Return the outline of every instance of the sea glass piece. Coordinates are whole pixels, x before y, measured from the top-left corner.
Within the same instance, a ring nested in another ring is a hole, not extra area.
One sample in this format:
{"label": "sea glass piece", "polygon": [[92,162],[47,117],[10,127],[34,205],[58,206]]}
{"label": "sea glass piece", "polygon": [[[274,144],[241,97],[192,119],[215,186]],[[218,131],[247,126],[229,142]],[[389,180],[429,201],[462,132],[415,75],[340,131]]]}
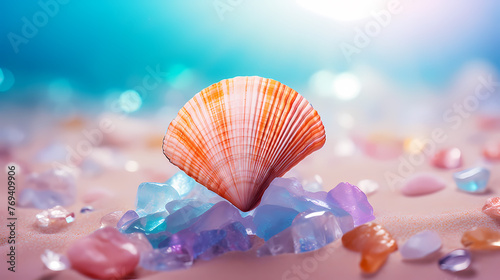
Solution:
{"label": "sea glass piece", "polygon": [[171,201],[180,199],[180,197],[176,190],[171,185],[165,184],[148,182],[146,183],[141,183],[138,188],[137,195],[136,206],[136,210],[137,214],[141,217],[158,212],[165,211],[165,205]]}
{"label": "sea glass piece", "polygon": [[67,226],[75,220],[75,216],[74,213],[70,212],[61,206],[56,206],[56,207],[45,210],[41,212],[36,215],[36,220],[37,218],[36,224],[41,228],[54,230],[58,230],[63,228]]}
{"label": "sea glass piece", "polygon": [[340,206],[344,210],[349,213],[352,217],[354,222],[354,226],[357,226],[375,219],[375,217],[373,214],[373,208],[368,201],[366,195],[357,187],[348,183],[339,183],[336,187],[329,191],[327,195],[327,201],[331,204]]}
{"label": "sea glass piece", "polygon": [[311,211],[301,213],[294,219],[291,226],[277,234],[273,236],[260,247],[257,252],[257,256],[277,255],[287,253],[301,253],[316,250],[323,247],[332,242],[338,239],[342,236],[343,232],[337,217],[328,211]]}
{"label": "sea glass piece", "polygon": [[123,212],[121,211],[114,211],[103,216],[100,220],[100,226],[101,228],[106,227],[116,227],[119,221],[123,214]]}
{"label": "sea glass piece", "polygon": [[454,173],[453,176],[458,188],[463,191],[473,193],[482,193],[486,191],[488,183],[490,176],[490,172],[488,169],[481,167],[476,167]]}
{"label": "sea glass piece", "polygon": [[194,186],[194,185],[198,183],[193,179],[185,174],[183,171],[179,171],[166,181],[165,184],[166,185],[170,186],[176,190],[180,197],[184,197],[185,196],[192,190]]}

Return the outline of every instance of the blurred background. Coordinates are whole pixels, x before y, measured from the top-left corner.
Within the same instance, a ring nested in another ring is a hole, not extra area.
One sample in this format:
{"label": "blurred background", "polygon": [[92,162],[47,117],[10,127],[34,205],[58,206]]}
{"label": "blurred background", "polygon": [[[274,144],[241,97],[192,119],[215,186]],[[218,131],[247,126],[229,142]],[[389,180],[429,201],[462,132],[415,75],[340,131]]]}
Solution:
{"label": "blurred background", "polygon": [[[64,127],[78,128],[76,139],[85,138],[80,130],[89,126],[88,120],[94,121],[93,128],[105,116],[126,124],[115,130],[103,143],[120,143],[139,135],[156,134],[159,139],[180,108],[196,93],[204,88],[225,78],[256,75],[278,80],[296,90],[307,98],[319,112],[327,128],[329,146],[337,156],[349,156],[358,148],[372,156],[384,158],[397,156],[414,137],[427,137],[434,127],[444,125],[446,130],[462,126],[472,113],[481,117],[478,123],[484,127],[500,127],[499,68],[500,64],[498,16],[500,9],[498,1],[466,1],[328,0],[247,1],[243,0],[157,1],[93,1],[41,0],[25,2],[4,1],[0,3],[0,107],[4,146],[12,145],[30,137],[29,130],[46,131],[56,120]],[[369,141],[388,146],[372,148]],[[64,148],[72,140],[63,140],[60,153]],[[145,127],[154,123],[154,130]],[[474,95],[482,92],[485,98]]]}

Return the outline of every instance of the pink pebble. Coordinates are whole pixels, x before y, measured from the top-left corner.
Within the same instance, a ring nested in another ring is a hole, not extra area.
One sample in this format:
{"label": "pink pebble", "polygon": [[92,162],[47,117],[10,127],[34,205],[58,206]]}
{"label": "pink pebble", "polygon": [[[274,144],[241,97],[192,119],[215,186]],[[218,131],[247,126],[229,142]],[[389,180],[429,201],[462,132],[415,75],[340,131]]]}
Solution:
{"label": "pink pebble", "polygon": [[106,227],[96,231],[90,235],[76,241],[68,250],[67,255],[71,264],[72,268],[87,276],[98,279],[119,279],[133,272],[139,261],[140,255],[134,244],[124,235],[120,233],[116,228]]}
{"label": "pink pebble", "polygon": [[408,196],[415,196],[424,195],[436,192],[444,189],[446,185],[444,181],[440,178],[432,174],[422,173],[423,174],[418,174],[408,179],[405,183],[401,189],[401,194]]}
{"label": "pink pebble", "polygon": [[431,164],[436,167],[446,169],[453,169],[458,168],[462,166],[462,154],[459,148],[448,148],[446,149],[442,149],[435,153],[431,159]]}
{"label": "pink pebble", "polygon": [[500,160],[500,142],[496,142],[498,143],[489,143],[484,146],[482,152],[484,157],[489,160],[494,161]]}
{"label": "pink pebble", "polygon": [[500,220],[500,197],[493,197],[488,199],[482,209],[482,212],[492,218]]}

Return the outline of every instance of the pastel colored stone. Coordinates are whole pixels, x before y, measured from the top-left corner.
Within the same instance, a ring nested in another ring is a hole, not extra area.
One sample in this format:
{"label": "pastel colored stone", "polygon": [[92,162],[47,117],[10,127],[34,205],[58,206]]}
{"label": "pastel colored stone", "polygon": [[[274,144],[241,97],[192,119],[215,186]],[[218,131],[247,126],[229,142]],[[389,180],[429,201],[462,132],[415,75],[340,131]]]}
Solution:
{"label": "pastel colored stone", "polygon": [[165,211],[165,205],[171,201],[180,199],[180,197],[176,190],[171,186],[166,184],[156,183],[141,183],[138,188],[137,195],[136,206],[136,210],[137,214],[141,217],[158,212]]}
{"label": "pastel colored stone", "polygon": [[132,244],[133,243],[136,248],[140,254],[154,249],[152,245],[144,234],[140,233],[132,233],[127,235],[127,236]]}
{"label": "pastel colored stone", "polygon": [[194,185],[198,183],[193,179],[185,174],[183,171],[179,171],[166,181],[165,184],[170,186],[176,190],[180,197],[184,197],[185,196],[192,190],[194,186]]}
{"label": "pastel colored stone", "polygon": [[414,235],[407,240],[404,244],[400,246],[399,250],[402,257],[407,260],[411,260],[420,259],[432,254],[440,249],[442,245],[442,242],[439,236],[435,231],[425,230]]}
{"label": "pastel colored stone", "polygon": [[347,232],[353,228],[353,220],[352,216],[338,205],[333,203],[329,200],[327,200],[327,193],[323,191],[317,192],[309,192],[304,190],[298,180],[294,178],[276,178],[265,192],[262,198],[260,205],[275,205],[293,209],[299,212],[314,211],[329,211],[337,217],[343,232]]}
{"label": "pastel colored stone", "polygon": [[223,241],[219,246],[223,248],[227,251],[246,251],[252,248],[252,244],[248,232],[245,226],[239,222],[232,222],[221,228],[226,232],[226,237]]}
{"label": "pastel colored stone", "polygon": [[300,213],[293,209],[280,206],[276,205],[263,205],[257,207],[253,216],[253,222],[256,228],[256,235],[262,238],[266,241],[273,236],[287,228],[291,225],[293,220]]}
{"label": "pastel colored stone", "polygon": [[56,207],[48,209],[36,214],[36,223],[38,227],[47,229],[56,230],[63,228],[67,226],[75,220],[75,216],[74,213],[70,212],[64,208],[60,206],[56,206]]}
{"label": "pastel colored stone", "polygon": [[339,183],[336,187],[329,191],[327,195],[327,201],[331,204],[340,206],[344,210],[350,214],[353,218],[354,226],[357,226],[373,220],[376,218],[373,214],[373,208],[367,199],[367,196],[357,187],[348,183]]}
{"label": "pastel colored stone", "polygon": [[67,171],[60,169],[52,169],[40,174],[32,174],[28,176],[24,185],[25,188],[20,192],[18,202],[20,207],[31,207],[41,209],[46,209],[54,207],[58,205],[63,206],[68,206],[74,204],[76,197],[76,182],[74,176]]}
{"label": "pastel colored stone", "polygon": [[165,219],[169,214],[168,212],[164,211],[162,212],[158,212],[151,214],[135,219],[130,222],[126,224],[122,225],[121,230],[124,233],[131,233],[136,232],[143,233],[147,235],[161,232],[166,230],[166,226]]}
{"label": "pastel colored stone", "polygon": [[209,260],[220,255],[224,253],[224,251],[218,248],[217,244],[223,241],[226,237],[226,233],[224,230],[216,229],[214,230],[209,230],[200,232],[197,237],[193,246],[194,256],[196,258],[204,259],[205,260]]}
{"label": "pastel colored stone", "polygon": [[432,156],[431,160],[431,164],[436,167],[444,169],[453,169],[458,168],[462,166],[462,152],[457,148],[446,148],[438,151]]}
{"label": "pastel colored stone", "polygon": [[404,183],[401,189],[401,194],[408,196],[418,196],[425,195],[437,192],[444,189],[446,187],[446,183],[441,178],[436,175],[428,173],[421,173],[413,176],[407,179]]}
{"label": "pastel colored stone", "polygon": [[207,230],[195,233],[189,229],[186,229],[174,234],[159,244],[158,247],[176,247],[180,246],[185,249],[196,259],[201,259],[208,260],[230,251],[246,251],[250,249],[252,244],[244,226],[239,222],[234,222],[225,225],[218,229]]}
{"label": "pastel colored stone", "polygon": [[116,227],[118,222],[123,214],[123,212],[121,211],[114,211],[103,216],[100,220],[100,226],[101,228],[106,227]]}
{"label": "pastel colored stone", "polygon": [[379,184],[375,181],[367,179],[365,179],[359,181],[356,186],[368,196],[376,192],[379,188]]}
{"label": "pastel colored stone", "polygon": [[94,208],[91,206],[85,206],[80,209],[80,213],[86,213],[94,211]]}
{"label": "pastel colored stone", "polygon": [[461,240],[462,244],[469,249],[474,250],[500,250],[500,232],[489,228],[481,227],[465,232]]}
{"label": "pastel colored stone", "polygon": [[[232,222],[240,222],[244,226],[253,232],[255,231],[255,227],[252,220],[252,216],[242,217],[239,210],[234,206],[228,202],[222,201],[216,204],[209,209],[197,218],[195,222],[190,225],[189,228],[192,232],[198,233],[202,231],[215,229],[219,229],[226,224]],[[169,219],[170,222],[170,216]]]}
{"label": "pastel colored stone", "polygon": [[488,169],[481,167],[476,167],[454,173],[453,176],[458,188],[463,191],[473,193],[481,193],[486,191],[488,183],[490,176],[490,172]]}
{"label": "pastel colored stone", "polygon": [[141,254],[140,262],[140,266],[147,270],[162,271],[168,271],[180,269],[185,269],[191,267],[193,263],[193,256],[184,248],[180,246],[174,247],[168,247],[146,251]]}
{"label": "pastel colored stone", "polygon": [[41,256],[41,260],[42,262],[49,270],[54,271],[62,271],[70,268],[70,264],[68,258],[63,255],[58,254],[48,249],[47,248]]}
{"label": "pastel colored stone", "polygon": [[303,212],[298,215],[295,218],[292,223],[292,232],[294,239],[294,252],[299,253],[316,250],[323,247],[332,242],[340,238],[343,234],[343,232],[337,218],[331,212],[325,211],[311,212]]}
{"label": "pastel colored stone", "polygon": [[291,226],[270,238],[257,251],[257,256],[276,255],[287,253],[301,253],[316,250],[325,246],[341,237],[343,233],[337,217],[328,211],[321,211],[315,212],[311,211],[301,213],[294,219]]}
{"label": "pastel colored stone", "polygon": [[73,243],[66,253],[71,264],[72,268],[89,277],[100,279],[114,279],[121,278],[133,272],[139,261],[140,256],[138,250],[128,237],[121,234],[116,228],[106,227],[96,231],[90,235],[80,239]]}
{"label": "pastel colored stone", "polygon": [[496,161],[500,160],[500,142],[492,142],[494,143],[489,143],[484,146],[482,152],[483,156],[488,160],[492,161]]}
{"label": "pastel colored stone", "polygon": [[158,248],[171,247],[181,247],[185,248],[193,257],[194,253],[193,247],[199,235],[193,232],[188,229],[185,229],[173,234],[162,241],[158,244]]}
{"label": "pastel colored stone", "polygon": [[463,271],[469,267],[471,263],[471,258],[470,253],[466,250],[462,249],[458,249],[449,253],[441,258],[438,263],[440,269],[455,272]]}
{"label": "pastel colored stone", "polygon": [[181,208],[167,216],[165,221],[167,228],[166,228],[170,233],[175,233],[181,230],[189,227],[196,222],[199,217],[213,207],[213,204],[209,203],[204,203],[200,204],[194,203],[190,203]]}
{"label": "pastel colored stone", "polygon": [[274,256],[289,253],[295,253],[294,237],[292,233],[292,228],[288,226],[288,228],[275,235],[265,242],[257,251],[257,256],[261,257],[266,256]]}
{"label": "pastel colored stone", "polygon": [[482,212],[487,215],[494,219],[499,219],[500,221],[500,197],[493,197],[488,199],[482,209]]}
{"label": "pastel colored stone", "polygon": [[128,210],[128,211],[124,213],[118,221],[116,225],[116,227],[120,229],[124,229],[124,227],[128,227],[128,225],[130,225],[132,221],[136,220],[140,217],[139,216],[134,210]]}
{"label": "pastel colored stone", "polygon": [[398,249],[396,241],[385,228],[375,223],[368,223],[357,227],[346,233],[342,237],[342,243],[344,247],[353,251],[361,252],[362,257],[360,263],[361,270],[366,273],[373,273],[379,270],[386,261],[390,254]]}

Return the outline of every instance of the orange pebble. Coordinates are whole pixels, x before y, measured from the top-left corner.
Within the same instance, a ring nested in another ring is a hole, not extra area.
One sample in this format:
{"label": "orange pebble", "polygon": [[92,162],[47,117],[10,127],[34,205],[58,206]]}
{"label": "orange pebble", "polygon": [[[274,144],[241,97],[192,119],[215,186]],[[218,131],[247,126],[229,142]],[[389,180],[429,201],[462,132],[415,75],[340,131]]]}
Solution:
{"label": "orange pebble", "polygon": [[375,223],[367,223],[355,228],[343,235],[342,240],[344,247],[351,250],[362,253],[362,258],[360,264],[362,271],[366,273],[373,273],[379,270],[381,266],[385,263],[390,253],[397,250],[397,245],[395,240],[385,228]]}
{"label": "orange pebble", "polygon": [[489,228],[481,227],[465,232],[461,240],[462,244],[470,249],[477,250],[500,250],[500,232],[491,229]]}

